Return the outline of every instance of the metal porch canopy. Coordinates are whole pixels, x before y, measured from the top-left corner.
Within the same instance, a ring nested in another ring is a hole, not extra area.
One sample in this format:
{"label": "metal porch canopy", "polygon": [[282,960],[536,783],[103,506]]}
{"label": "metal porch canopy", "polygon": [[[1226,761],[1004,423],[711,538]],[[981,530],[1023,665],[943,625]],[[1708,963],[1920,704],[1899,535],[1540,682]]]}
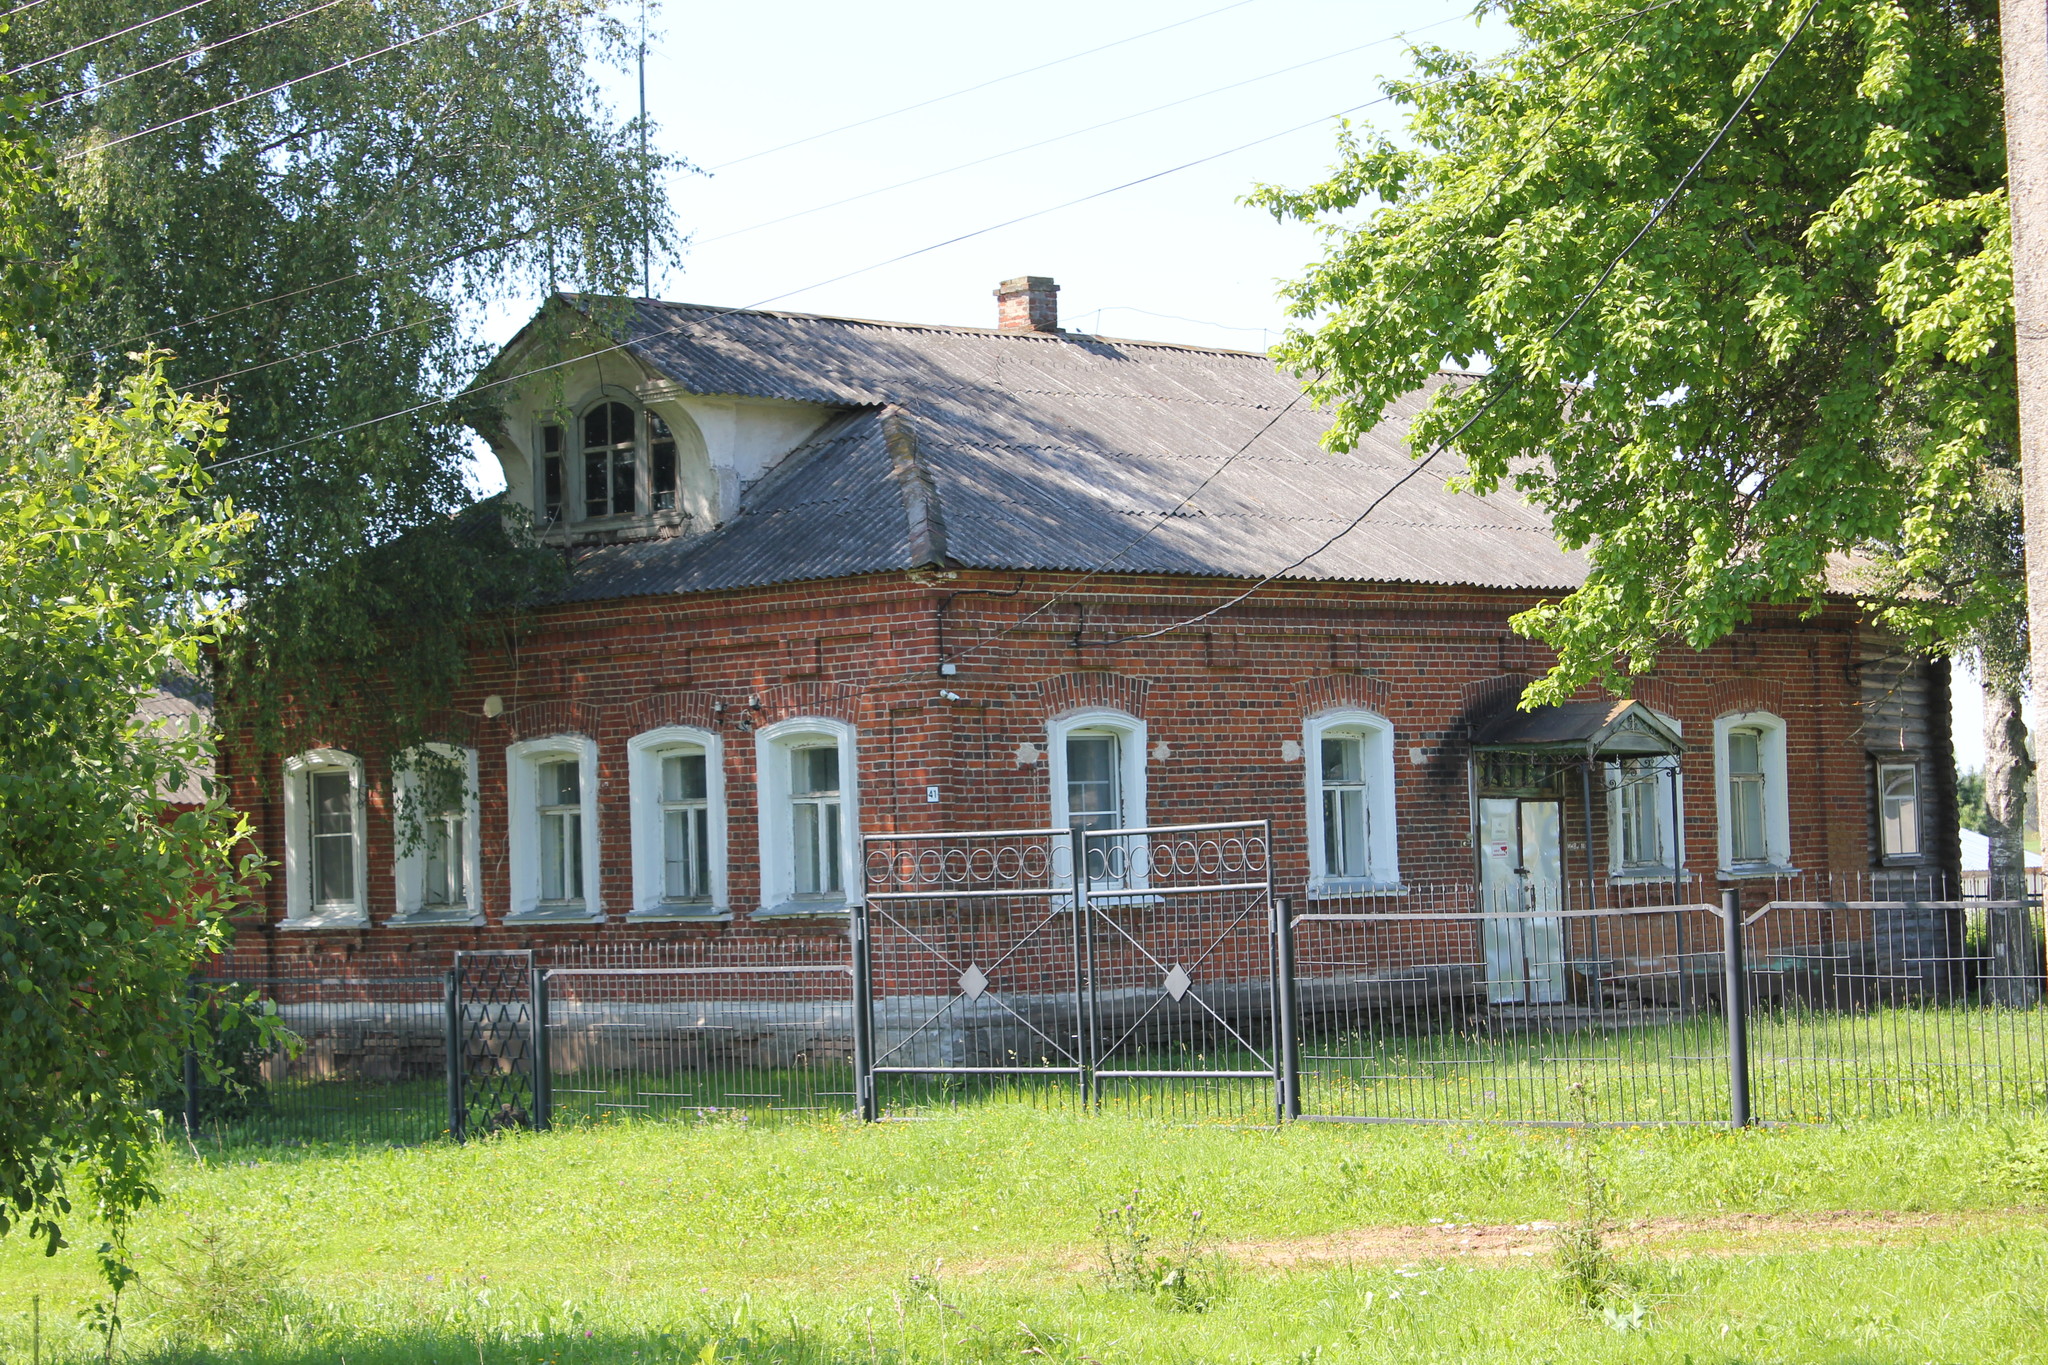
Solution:
{"label": "metal porch canopy", "polygon": [[1660,755],[1675,756],[1685,752],[1685,742],[1669,723],[1638,701],[1618,700],[1557,703],[1525,711],[1511,709],[1480,726],[1472,741],[1475,749],[1578,757],[1588,760]]}

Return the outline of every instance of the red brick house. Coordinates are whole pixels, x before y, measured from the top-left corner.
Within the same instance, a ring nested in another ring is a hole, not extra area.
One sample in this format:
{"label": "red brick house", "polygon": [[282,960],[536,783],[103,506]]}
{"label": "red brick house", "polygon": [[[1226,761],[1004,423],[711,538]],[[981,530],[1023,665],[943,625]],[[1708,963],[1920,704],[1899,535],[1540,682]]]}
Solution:
{"label": "red brick house", "polygon": [[1674,649],[1633,698],[1516,713],[1521,687],[1550,661],[1508,619],[1580,582],[1584,560],[1557,547],[1541,514],[1513,495],[1452,493],[1436,470],[1408,482],[1358,528],[1254,593],[1248,587],[1331,537],[1412,465],[1403,433],[1422,396],[1407,399],[1351,454],[1323,451],[1324,420],[1265,356],[1060,332],[1051,282],[1032,276],[1003,285],[998,328],[986,330],[563,296],[552,300],[483,377],[500,404],[488,431],[508,488],[571,562],[570,587],[507,646],[477,654],[446,738],[472,776],[468,804],[437,815],[428,848],[398,853],[390,755],[359,750],[345,733],[300,756],[235,760],[234,789],[282,870],[236,951],[246,961],[386,950],[439,962],[454,948],[710,938],[750,953],[815,951],[843,931],[862,832],[1272,819],[1280,890],[1298,898],[1401,898],[1447,884],[1495,892],[1522,877],[1568,904],[1691,878],[1694,900],[1718,878],[1954,876],[1954,797],[1945,667],[1896,656],[1843,598],[1810,618],[1772,609],[1704,655]]}

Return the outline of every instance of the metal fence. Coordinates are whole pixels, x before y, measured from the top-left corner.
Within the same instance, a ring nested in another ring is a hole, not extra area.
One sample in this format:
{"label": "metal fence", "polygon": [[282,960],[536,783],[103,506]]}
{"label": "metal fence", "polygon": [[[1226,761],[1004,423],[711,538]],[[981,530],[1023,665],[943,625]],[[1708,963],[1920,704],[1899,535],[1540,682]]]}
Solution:
{"label": "metal fence", "polygon": [[842,933],[453,956],[447,970],[285,974],[200,983],[273,1018],[289,1038],[266,1047],[248,1020],[223,1030],[215,1067],[188,1066],[160,1103],[193,1144],[408,1144],[516,1128],[646,1119],[759,1122],[918,1115],[986,1102],[1021,1102],[1249,1123],[1285,1116],[1350,1121],[1694,1123],[1813,1122],[1893,1115],[1984,1116],[2048,1111],[2048,1022],[2039,903],[1956,898],[1934,882],[1903,877],[1752,882],[1723,897],[1700,882],[1579,886],[1491,900],[1472,885],[1407,886],[1398,894],[1290,902],[1273,897],[1262,825],[1163,830],[923,836],[870,843],[866,904]]}

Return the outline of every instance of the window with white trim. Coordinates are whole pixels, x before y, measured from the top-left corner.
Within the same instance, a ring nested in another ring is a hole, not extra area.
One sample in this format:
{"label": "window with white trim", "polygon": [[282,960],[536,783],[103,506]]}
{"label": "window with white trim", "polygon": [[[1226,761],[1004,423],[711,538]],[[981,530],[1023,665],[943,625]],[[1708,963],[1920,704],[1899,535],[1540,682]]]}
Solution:
{"label": "window with white trim", "polygon": [[1887,859],[1917,858],[1922,853],[1918,801],[1918,765],[1913,762],[1881,762],[1877,763],[1877,790],[1879,809],[1880,856]]}
{"label": "window with white trim", "polygon": [[598,862],[596,742],[584,736],[558,736],[518,742],[507,749],[509,856],[512,918],[593,919],[602,918]]}
{"label": "window with white trim", "polygon": [[1310,894],[1386,887],[1399,884],[1394,795],[1393,729],[1384,718],[1364,710],[1338,710],[1311,717],[1305,722],[1303,750],[1310,848]]}
{"label": "window with white trim", "polygon": [[1720,868],[1734,873],[1773,874],[1790,870],[1789,829],[1785,727],[1783,721],[1771,713],[1753,712],[1720,717],[1715,724],[1715,745]]}
{"label": "window with white trim", "polygon": [[721,739],[713,732],[679,725],[643,733],[628,741],[630,798],[633,818],[634,915],[655,918],[696,917],[724,914],[727,905],[725,854],[726,829]]}
{"label": "window with white trim", "polygon": [[357,756],[337,750],[321,749],[298,755],[285,761],[285,794],[287,927],[363,926],[367,921],[363,763]]}
{"label": "window with white trim", "polygon": [[764,728],[757,735],[757,776],[761,798],[762,908],[768,914],[827,913],[845,909],[858,888],[857,774],[853,727],[843,722],[818,718],[797,718]]}
{"label": "window with white trim", "polygon": [[[1058,828],[1084,827],[1090,831],[1142,827],[1146,822],[1146,727],[1143,721],[1119,711],[1089,710],[1058,717],[1047,725],[1052,826]],[[1143,885],[1145,852],[1141,847],[1096,851],[1090,857],[1090,883],[1122,886],[1128,876],[1134,885]]]}
{"label": "window with white trim", "polygon": [[[394,765],[397,812],[394,835],[398,850],[393,871],[399,920],[471,922],[482,913],[477,881],[480,862],[477,798],[477,759],[475,750],[433,743],[419,761]],[[436,810],[421,809],[432,792]]]}
{"label": "window with white trim", "polygon": [[1683,860],[1683,835],[1674,813],[1675,796],[1683,796],[1676,758],[1654,755],[1623,757],[1605,766],[1608,789],[1608,859],[1610,876],[1660,878],[1671,876]]}

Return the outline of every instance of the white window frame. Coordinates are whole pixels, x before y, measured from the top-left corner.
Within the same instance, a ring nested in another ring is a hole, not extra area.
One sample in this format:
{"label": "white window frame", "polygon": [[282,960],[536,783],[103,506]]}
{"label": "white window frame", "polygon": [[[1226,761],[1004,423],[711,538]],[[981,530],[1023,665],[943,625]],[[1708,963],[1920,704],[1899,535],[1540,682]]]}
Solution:
{"label": "white window frame", "polygon": [[[729,918],[726,816],[722,740],[717,733],[693,727],[671,726],[644,732],[628,740],[628,767],[633,857],[633,898],[631,916],[637,919],[684,919]],[[698,749],[705,756],[708,854],[710,902],[674,902],[665,897],[664,813],[661,801],[663,758],[683,747]]]}
{"label": "white window frame", "polygon": [[[1785,721],[1771,713],[1760,711],[1726,714],[1714,722],[1715,792],[1719,869],[1732,877],[1785,875],[1797,871],[1792,865],[1790,850],[1788,772]],[[1729,732],[1744,727],[1761,731],[1759,749],[1764,775],[1764,828],[1766,857],[1762,860],[1736,864],[1732,859]]]}
{"label": "white window frame", "polygon": [[[1920,764],[1917,758],[1877,757],[1874,764],[1878,858],[1882,864],[1906,865],[1919,863],[1925,858],[1926,842]],[[1915,847],[1909,851],[1894,850],[1889,845],[1885,807],[1885,783],[1887,771],[1903,770],[1911,773],[1913,781],[1914,837]]]}
{"label": "white window frame", "polygon": [[[396,909],[391,924],[479,924],[483,922],[480,882],[481,858],[478,759],[476,749],[435,743],[423,746],[443,756],[458,759],[463,765],[465,831],[462,852],[465,899],[461,904],[427,905],[424,894],[426,858],[424,847],[396,853],[393,870]],[[417,781],[408,774],[395,772],[393,782],[395,815],[393,826],[394,846],[405,840],[407,813],[416,796]]]}
{"label": "white window frame", "polygon": [[[507,920],[580,922],[603,920],[599,857],[597,741],[587,736],[568,734],[529,739],[512,744],[506,749],[510,903]],[[580,761],[579,787],[582,845],[583,898],[581,907],[542,905],[540,894],[538,768],[546,761],[571,757]]]}
{"label": "white window frame", "polygon": [[[797,717],[760,728],[755,739],[761,884],[759,917],[788,917],[843,914],[860,899],[861,871],[859,805],[856,730],[850,723],[821,717]],[[838,747],[841,785],[841,877],[843,894],[839,899],[795,895],[794,833],[791,818],[790,753],[807,741],[830,741]]]}
{"label": "white window frame", "polygon": [[[1311,897],[1393,889],[1400,887],[1395,791],[1395,732],[1389,720],[1367,709],[1347,708],[1323,712],[1305,719],[1303,733],[1304,781],[1310,866],[1307,894]],[[1323,835],[1324,783],[1320,747],[1325,737],[1356,737],[1366,740],[1365,761],[1369,826],[1367,877],[1341,876],[1330,873]]]}
{"label": "white window frame", "polygon": [[[1117,734],[1121,740],[1119,777],[1121,814],[1117,827],[1140,828],[1147,824],[1148,729],[1146,722],[1127,713],[1109,708],[1095,708],[1066,713],[1047,722],[1047,748],[1051,828],[1071,828],[1068,776],[1067,740],[1076,732],[1107,731]],[[1146,848],[1128,849],[1132,875],[1127,879],[1091,879],[1091,884],[1122,889],[1143,887],[1149,885],[1149,858]],[[1071,885],[1072,868],[1055,868],[1057,883]]]}
{"label": "white window frame", "polygon": [[[1622,823],[1622,766],[1619,761],[1604,764],[1607,793],[1607,832],[1609,877],[1614,881],[1668,881],[1684,868],[1686,856],[1684,823],[1682,816],[1685,789],[1683,774],[1675,757],[1660,755],[1633,755],[1656,762],[1660,767],[1655,779],[1654,814],[1660,843],[1668,857],[1660,864],[1627,866],[1623,860]],[[1674,787],[1682,817],[1673,822]]]}
{"label": "white window frame", "polygon": [[[369,928],[367,901],[368,876],[364,766],[360,757],[341,750],[322,748],[291,756],[284,763],[285,862],[286,874],[286,918],[280,927],[290,929]],[[346,907],[317,907],[312,900],[313,859],[311,781],[312,776],[344,772],[350,779],[353,815],[354,902]]]}

